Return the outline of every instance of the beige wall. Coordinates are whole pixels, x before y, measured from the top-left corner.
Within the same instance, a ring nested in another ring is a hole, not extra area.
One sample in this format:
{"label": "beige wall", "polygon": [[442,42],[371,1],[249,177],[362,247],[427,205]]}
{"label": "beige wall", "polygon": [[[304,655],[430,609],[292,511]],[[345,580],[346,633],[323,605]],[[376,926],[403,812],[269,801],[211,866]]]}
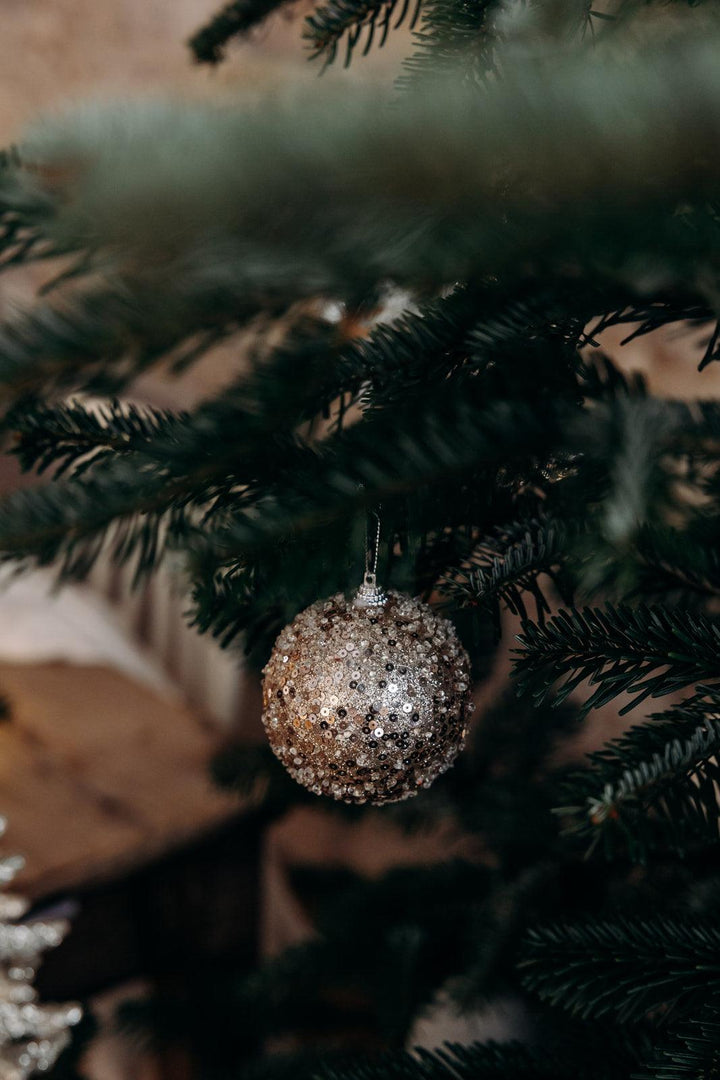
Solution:
{"label": "beige wall", "polygon": [[[288,14],[274,18],[270,25],[254,33],[252,40],[233,47],[230,59],[216,68],[193,65],[185,41],[221,4],[221,0],[3,0],[0,42],[0,71],[3,75],[0,97],[0,143],[18,139],[24,125],[38,113],[90,98],[114,98],[163,93],[207,96],[228,93],[239,86],[256,90],[280,79],[315,79],[320,67],[308,63],[301,35],[305,0],[289,5]],[[378,78],[389,81],[408,42],[403,31],[392,34],[387,48],[353,64],[349,71],[335,70],[324,76],[327,80]]]}

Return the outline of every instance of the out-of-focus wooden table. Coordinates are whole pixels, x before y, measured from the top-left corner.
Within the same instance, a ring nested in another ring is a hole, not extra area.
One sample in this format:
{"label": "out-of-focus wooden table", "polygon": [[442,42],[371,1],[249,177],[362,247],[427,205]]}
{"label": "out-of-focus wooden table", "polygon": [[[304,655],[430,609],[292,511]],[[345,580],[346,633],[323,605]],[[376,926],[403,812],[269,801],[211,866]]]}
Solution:
{"label": "out-of-focus wooden table", "polygon": [[217,734],[173,695],[162,695],[110,667],[57,663],[0,664],[0,692],[9,702],[10,716],[0,723],[0,807],[10,823],[6,844],[25,855],[27,864],[18,883],[27,894],[36,897],[87,886],[126,873],[234,818],[240,809],[237,798],[221,792],[211,784],[207,763],[219,743]]}
{"label": "out-of-focus wooden table", "polygon": [[113,1034],[113,1003],[153,988],[160,994],[183,994],[198,970],[218,961],[248,968],[255,959],[258,930],[258,833],[238,798],[213,787],[208,765],[222,738],[220,731],[187,706],[175,690],[159,690],[109,666],[61,662],[10,663],[0,661],[0,691],[9,706],[8,717],[0,721],[0,810],[9,820],[2,853],[21,853],[27,861],[15,884],[35,902],[34,910],[70,915],[73,928],[63,944],[46,956],[35,983],[46,999],[91,998],[97,1016],[107,1014],[108,1026],[90,1048],[86,1074],[94,1080],[182,1080],[190,1075],[187,1057],[177,1048],[169,1058],[123,1042]]}

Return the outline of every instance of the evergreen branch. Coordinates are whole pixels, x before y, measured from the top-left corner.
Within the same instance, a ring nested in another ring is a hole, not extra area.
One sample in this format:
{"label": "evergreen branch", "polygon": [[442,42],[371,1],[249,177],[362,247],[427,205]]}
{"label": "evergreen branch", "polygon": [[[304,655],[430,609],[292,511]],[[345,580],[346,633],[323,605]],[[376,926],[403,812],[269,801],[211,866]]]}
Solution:
{"label": "evergreen branch", "polygon": [[188,43],[196,61],[200,63],[217,64],[224,58],[226,46],[232,38],[244,36],[276,10],[295,0],[231,0],[201,28],[193,34]]}
{"label": "evergreen branch", "polygon": [[136,471],[122,460],[112,462],[102,474],[99,468],[90,479],[55,481],[42,488],[16,491],[0,500],[0,559],[33,561],[39,565],[58,564],[60,578],[81,578],[87,576],[106,545],[114,562],[121,563],[136,559],[136,579],[156,567],[168,545],[198,526],[196,517],[183,499],[184,484],[164,481],[156,475],[143,482]]}
{"label": "evergreen branch", "polygon": [[633,1080],[711,1080],[716,1075],[720,1061],[720,1023],[718,1006],[715,1002],[704,1006],[697,1018],[692,1018],[680,1025],[668,1042],[658,1047],[644,1068],[634,1074]]}
{"label": "evergreen branch", "polygon": [[578,368],[578,376],[584,399],[591,401],[613,401],[619,396],[631,395],[639,396],[647,392],[646,380],[638,372],[624,373],[606,354],[595,350],[589,360],[581,359]]}
{"label": "evergreen branch", "polygon": [[526,941],[520,966],[525,986],[543,999],[584,1018],[614,1015],[622,1022],[635,1022],[660,1009],[665,1021],[678,1013],[687,1015],[720,990],[720,929],[715,924],[667,919],[630,920],[617,918],[612,921],[548,927],[531,930]]}
{"label": "evergreen branch", "polygon": [[[200,251],[241,271],[248,291],[282,289],[285,300],[310,294],[362,300],[384,280],[416,289],[441,289],[446,282],[524,273],[546,280],[550,274],[624,284],[630,300],[643,295],[649,266],[667,296],[675,289],[699,293],[715,278],[711,263],[720,228],[713,205],[720,182],[720,155],[713,135],[720,125],[715,45],[711,36],[700,45],[681,38],[671,47],[645,55],[553,56],[552,63],[518,64],[479,94],[452,93],[445,84],[431,95],[414,95],[403,110],[383,108],[384,100],[358,93],[327,111],[303,101],[267,116],[189,107],[147,110],[143,113],[103,114],[106,141],[97,146],[97,121],[74,118],[34,134],[25,153],[49,169],[71,160],[84,162],[79,181],[69,179],[58,201],[54,234],[138,263],[149,254],[170,259],[169,281]],[[220,218],[225,225],[220,245],[215,225]],[[182,168],[184,184],[173,182]],[[633,99],[632,115],[623,105]]]}
{"label": "evergreen branch", "polygon": [[458,0],[424,0],[420,28],[414,33],[415,53],[403,61],[404,74],[397,79],[397,86],[402,89],[414,89],[425,80],[464,63],[468,70],[468,78],[481,79],[496,66],[496,43],[490,14],[499,6],[495,0],[480,0],[473,4],[463,3]]}
{"label": "evergreen branch", "polygon": [[[336,392],[351,392],[366,408],[389,407],[399,402],[408,392],[465,367],[484,379],[489,394],[510,398],[523,396],[536,401],[538,392],[577,399],[579,376],[583,397],[607,397],[611,388],[613,397],[641,397],[641,388],[628,382],[615,367],[606,365],[604,377],[597,364],[587,365],[577,357],[577,350],[588,344],[587,323],[597,310],[617,301],[617,289],[590,285],[576,286],[569,305],[565,285],[539,287],[535,281],[485,281],[455,288],[450,294],[421,305],[417,311],[406,311],[394,320],[377,324],[366,338],[353,341],[339,351],[333,378]],[[652,305],[658,325],[692,318],[698,307],[690,298],[675,297]],[[662,418],[664,409],[675,423],[699,424],[697,414],[680,402],[654,403]],[[514,375],[519,347],[528,356],[526,381],[519,382]],[[699,410],[712,409],[713,402],[698,403]],[[533,385],[531,375],[537,369],[537,385]],[[627,289],[620,292],[627,302]],[[640,316],[640,306],[632,309]]]}
{"label": "evergreen branch", "polygon": [[86,406],[77,400],[53,406],[21,400],[6,417],[3,426],[12,433],[13,445],[10,452],[19,459],[23,471],[34,469],[40,474],[54,465],[56,478],[71,470],[76,477],[109,456],[124,455],[148,449],[159,436],[169,437],[173,429],[186,426],[187,414],[176,415],[146,406],[141,407],[116,401]]}
{"label": "evergreen branch", "polygon": [[[621,394],[610,401],[597,403],[589,416],[583,416],[583,424],[575,423],[571,443],[575,452],[583,456],[582,483],[586,484],[589,474],[595,477],[595,492],[584,491],[585,502],[596,501],[591,524],[579,545],[582,558],[578,559],[579,584],[586,596],[598,593],[623,597],[631,595],[639,577],[638,539],[647,523],[663,518],[677,500],[673,498],[675,476],[671,467],[673,451],[678,455],[678,436],[697,427],[697,423],[689,420],[689,410],[683,403],[659,401],[653,397]],[[682,420],[689,421],[683,430]]]}
{"label": "evergreen branch", "polygon": [[442,486],[451,479],[495,468],[501,461],[506,469],[524,468],[555,439],[558,418],[547,414],[539,419],[529,406],[501,404],[480,411],[470,395],[470,387],[455,384],[438,389],[430,409],[420,412],[415,401],[409,403],[404,414],[384,411],[316,446],[298,450],[294,460],[291,486],[278,485],[273,493],[246,513],[239,514],[207,539],[221,559],[230,560],[283,538],[296,538],[337,521],[346,521],[366,506],[386,504],[415,490]]}
{"label": "evergreen branch", "polygon": [[[585,314],[607,301],[606,290],[578,288],[571,306],[560,289],[549,287],[539,288],[537,282],[527,283],[508,303],[488,305],[478,319],[471,336],[474,356],[481,365],[490,357],[510,362],[516,355],[518,343],[522,342],[529,349],[538,336],[552,340],[556,346],[569,343],[575,351],[582,344]],[[486,286],[485,295],[490,301],[494,290]]]}
{"label": "evergreen branch", "polygon": [[708,601],[720,593],[720,555],[701,535],[696,535],[690,530],[677,530],[662,526],[646,524],[640,531],[636,539],[638,566],[636,580],[629,597],[663,596],[667,600],[671,596],[676,596],[686,608],[694,604],[707,607]]}
{"label": "evergreen branch", "polygon": [[[633,329],[619,344],[625,346],[638,338],[654,332],[672,323],[685,322],[691,323],[695,326],[706,324],[715,325],[715,313],[712,307],[688,297],[687,303],[683,304],[675,302],[659,303],[655,300],[649,304],[635,303],[604,314],[596,319],[584,334],[584,344],[597,345],[596,338],[611,327],[622,325],[632,325]],[[710,362],[719,358],[717,346],[717,334],[714,329],[710,336],[702,359],[699,366],[700,371]]]}
{"label": "evergreen branch", "polygon": [[[720,415],[716,402],[660,400],[611,377],[610,383],[599,374],[599,383],[591,383],[592,406],[569,421],[565,448],[575,470],[566,479],[555,514],[578,514],[572,503],[587,507],[584,529],[576,538],[571,555],[579,592],[624,600],[658,597],[668,606],[676,602],[702,610],[720,588],[720,573],[712,523],[718,488],[717,450],[720,431]],[[580,371],[584,390],[589,373]],[[677,528],[665,523],[675,520]]]}
{"label": "evergreen branch", "polygon": [[25,168],[22,156],[16,146],[0,152],[0,270],[33,260],[65,253],[73,247],[57,241],[51,242],[48,235],[48,227],[56,209],[55,199],[39,185]]}
{"label": "evergreen branch", "polygon": [[561,790],[562,803],[556,812],[567,820],[566,831],[595,845],[602,843],[607,856],[615,855],[619,847],[634,861],[644,861],[650,851],[671,849],[683,853],[692,847],[703,846],[719,840],[720,798],[718,784],[720,780],[720,719],[716,718],[717,705],[701,698],[691,703],[652,718],[649,722],[632,728],[621,738],[610,742],[600,751],[588,755],[589,769],[571,775],[563,782]]}
{"label": "evergreen branch", "polygon": [[[589,315],[605,297],[592,288],[583,296],[573,295],[573,312],[562,301],[561,290],[546,288],[540,293],[526,282],[492,282],[456,287],[450,294],[422,305],[417,312],[407,311],[395,320],[375,326],[367,338],[354,341],[338,353],[338,386],[360,395],[365,409],[390,408],[401,404],[407,395],[461,371],[471,372],[474,380],[483,380],[486,400],[517,398],[536,401],[539,392],[556,402],[562,397],[577,401],[577,343],[584,321],[584,309]],[[536,373],[536,383],[530,377],[520,385],[513,375],[519,348],[534,356],[526,366]]]}
{"label": "evergreen branch", "polygon": [[506,1080],[510,1077],[519,1080],[590,1080],[604,1076],[603,1070],[595,1071],[591,1064],[585,1068],[574,1062],[561,1060],[537,1048],[517,1042],[503,1043],[488,1042],[465,1045],[449,1044],[431,1051],[420,1047],[410,1052],[402,1051],[384,1055],[377,1059],[361,1060],[347,1066],[320,1066],[316,1080],[419,1080]]}
{"label": "evergreen branch", "polygon": [[179,363],[199,357],[224,334],[255,317],[259,308],[251,300],[234,297],[223,306],[215,295],[209,310],[207,298],[172,295],[156,281],[153,287],[131,289],[126,284],[117,281],[74,293],[69,301],[56,304],[40,303],[0,325],[0,389],[30,395],[37,389],[82,384],[85,390],[116,390],[132,376],[161,359],[171,357]]}
{"label": "evergreen branch", "polygon": [[[714,917],[720,874],[700,861],[720,832],[720,623],[707,599],[720,590],[717,538],[720,533],[720,408],[714,403],[657,402],[611,371],[594,379],[577,354],[595,332],[628,322],[628,341],[683,318],[707,332],[703,364],[719,356],[720,128],[719,21],[666,42],[630,34],[628,49],[566,48],[598,20],[589,0],[423,0],[420,53],[406,81],[426,84],[401,110],[355,89],[324,108],[307,99],[251,113],[180,106],[56,121],[28,144],[31,168],[0,156],[0,266],[55,251],[76,255],[56,276],[53,300],[0,326],[0,388],[25,395],[5,419],[24,467],[56,471],[53,484],[0,501],[0,557],[60,562],[61,573],[83,574],[103,547],[150,570],[170,545],[190,555],[196,624],[228,642],[242,629],[259,652],[306,603],[359,579],[366,513],[382,504],[385,580],[406,593],[445,582],[450,599],[479,610],[478,668],[492,661],[489,609],[506,603],[525,623],[517,663],[519,682],[550,707],[590,680],[586,710],[627,693],[633,702],[696,687],[695,697],[590,756],[591,769],[566,782],[570,827],[640,860],[668,850],[694,855],[684,867],[579,865],[558,843],[546,765],[574,710],[557,710],[550,723],[526,702],[485,715],[475,744],[423,805],[480,841],[470,863],[409,868],[370,882],[335,868],[294,873],[318,934],[243,980],[178,994],[185,1043],[207,1048],[205,1019],[230,1003],[233,1050],[306,1023],[322,1040],[359,1023],[385,1045],[406,1046],[414,1019],[444,985],[455,1001],[517,987],[517,936],[556,908],[608,911],[650,895],[679,918],[550,927],[531,935],[523,975],[542,998],[591,1021],[584,1024],[532,1010],[543,1046],[479,1045],[297,1067],[331,1080],[618,1079],[632,1073],[662,1021],[700,1011],[701,1030],[672,1032],[648,1071],[674,1079],[717,1072],[720,925]],[[115,387],[157,359],[189,364],[208,344],[253,320],[267,332],[243,377],[191,413],[175,416],[111,404],[95,412],[80,401],[51,406],[34,397],[64,386]],[[324,58],[384,38],[393,20],[414,20],[413,0],[325,0],[308,25]],[[293,784],[264,745],[216,761],[216,773],[273,814],[313,796]],[[199,59],[216,63],[226,45],[287,0],[245,0],[227,6],[193,41]],[[559,588],[617,586],[621,598],[660,590],[662,605],[551,612],[544,574]],[[347,341],[358,321],[399,284],[413,309],[359,341]],[[296,318],[298,300],[342,311],[338,322]],[[606,22],[613,37],[644,0],[621,0]],[[708,609],[700,615],[673,606],[676,592]],[[209,1077],[238,1070],[232,1065],[198,1064]],[[708,912],[708,923],[682,920],[686,911]],[[424,83],[433,69],[448,82]],[[462,635],[474,612],[461,612]]]}
{"label": "evergreen branch", "polygon": [[321,528],[304,538],[304,543],[277,543],[271,552],[263,545],[237,559],[236,564],[228,569],[219,569],[215,552],[208,550],[206,535],[196,535],[193,547],[192,623],[201,633],[210,632],[225,648],[243,633],[246,654],[255,668],[261,669],[279,632],[302,609],[322,595],[344,590],[356,579],[360,553],[348,546],[347,527]]}
{"label": "evergreen branch", "polygon": [[668,478],[661,466],[663,454],[668,449],[678,424],[677,410],[662,404],[657,407],[652,397],[618,398],[612,408],[610,436],[614,449],[610,456],[611,466],[608,477],[608,490],[604,498],[600,516],[602,534],[613,547],[620,550],[629,547],[641,525],[653,516],[652,512],[667,496]]}
{"label": "evergreen branch", "polygon": [[357,578],[362,561],[361,548],[349,543],[367,507],[382,503],[385,520],[405,505],[405,498],[421,491],[428,529],[445,522],[443,498],[436,504],[433,492],[442,493],[459,478],[475,482],[484,475],[486,485],[501,460],[509,474],[514,467],[523,473],[553,436],[553,416],[538,417],[529,405],[504,405],[480,411],[463,386],[444,385],[434,396],[432,410],[421,410],[415,402],[406,402],[404,416],[397,411],[381,411],[317,445],[295,447],[267,478],[261,498],[249,498],[246,507],[229,505],[221,520],[193,538],[191,545],[196,574],[195,604],[197,626],[218,636],[225,645],[246,627],[261,633],[260,646],[301,608],[321,594],[348,588]]}
{"label": "evergreen branch", "polygon": [[[537,619],[540,624],[551,609],[538,580],[541,575],[547,575],[563,594],[565,586],[559,571],[561,556],[567,553],[568,539],[567,531],[562,524],[548,519],[540,519],[498,530],[474,549],[470,562],[455,569],[439,583],[440,591],[457,605],[486,606],[492,611],[498,623],[500,601],[525,623],[528,619],[526,601],[530,598],[534,599]],[[567,603],[571,596],[564,595]]]}
{"label": "evergreen branch", "polygon": [[72,464],[76,475],[36,490],[15,492],[1,503],[0,552],[46,563],[63,555],[62,573],[86,574],[100,550],[106,533],[116,525],[121,529],[112,547],[113,557],[122,562],[140,549],[139,571],[151,570],[163,551],[166,518],[170,523],[169,538],[191,530],[200,510],[221,517],[227,505],[237,510],[254,500],[258,487],[292,470],[294,458],[303,451],[294,429],[305,417],[319,379],[324,378],[328,351],[334,350],[335,327],[320,320],[302,319],[268,357],[257,358],[252,371],[218,398],[188,414],[170,416],[133,411],[119,416],[113,406],[99,417],[78,404],[58,409],[24,407],[8,417],[8,426],[26,430],[20,445],[26,461],[44,464],[59,460],[63,470]]}
{"label": "evergreen branch", "polygon": [[586,680],[597,687],[582,706],[583,714],[606,703],[623,693],[636,695],[619,711],[624,714],[648,697],[660,697],[706,681],[718,680],[718,651],[720,644],[720,624],[688,612],[667,610],[660,607],[615,607],[609,604],[605,608],[561,611],[540,628],[528,622],[518,640],[521,646],[515,661],[515,671],[521,691],[531,690],[538,701],[547,700],[559,680],[563,680],[554,692],[557,702],[563,701]]}
{"label": "evergreen branch", "polygon": [[337,361],[332,373],[332,392],[351,393],[355,399],[360,398],[364,407],[390,407],[396,403],[400,383],[404,395],[431,380],[449,374],[459,359],[467,356],[467,335],[478,319],[478,309],[482,302],[475,291],[471,294],[466,288],[458,287],[446,297],[427,302],[417,312],[406,311],[393,321],[377,323],[366,338],[355,339],[338,351]]}
{"label": "evergreen branch", "polygon": [[[341,40],[346,37],[346,52],[344,66],[349,66],[353,52],[363,32],[368,31],[362,55],[368,55],[379,30],[378,48],[384,45],[399,3],[401,5],[392,29],[397,29],[405,22],[410,8],[411,0],[328,0],[325,4],[317,8],[306,18],[304,35],[312,50],[312,59],[324,55],[326,67],[334,61]],[[413,28],[420,13],[420,0],[412,0],[414,9],[409,24]]]}

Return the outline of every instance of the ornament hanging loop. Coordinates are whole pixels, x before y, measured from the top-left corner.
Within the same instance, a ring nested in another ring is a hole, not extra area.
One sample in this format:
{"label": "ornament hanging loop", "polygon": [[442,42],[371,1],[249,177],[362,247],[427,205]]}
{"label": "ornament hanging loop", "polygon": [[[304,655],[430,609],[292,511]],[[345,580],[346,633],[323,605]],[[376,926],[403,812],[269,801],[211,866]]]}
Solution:
{"label": "ornament hanging loop", "polygon": [[365,571],[363,581],[353,601],[355,607],[364,608],[381,607],[387,602],[387,596],[377,585],[377,570],[381,529],[381,521],[380,516],[376,511],[371,511],[377,522],[372,554],[372,560],[368,535],[367,520],[366,524],[365,563]]}
{"label": "ornament hanging loop", "polygon": [[380,538],[381,532],[381,521],[379,513],[375,511],[369,511],[376,518],[376,532],[373,547],[372,570],[371,567],[371,554],[369,540],[367,519],[366,517],[365,538],[365,574],[366,580],[370,575],[375,579],[377,571]]}

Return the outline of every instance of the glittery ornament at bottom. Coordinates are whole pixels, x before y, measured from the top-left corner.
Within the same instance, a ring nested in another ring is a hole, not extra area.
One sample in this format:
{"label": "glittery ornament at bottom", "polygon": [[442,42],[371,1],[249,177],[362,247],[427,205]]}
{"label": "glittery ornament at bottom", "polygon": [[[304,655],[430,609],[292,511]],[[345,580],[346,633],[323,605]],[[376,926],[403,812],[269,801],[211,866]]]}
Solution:
{"label": "glittery ornament at bottom", "polygon": [[[77,1003],[56,1005],[40,1003],[33,981],[43,953],[61,943],[68,929],[65,919],[36,919],[22,921],[31,904],[22,897],[2,891],[0,895],[0,1080],[26,1080],[37,1073],[47,1073],[70,1041],[69,1029],[80,1021],[83,1012]],[[18,856],[0,857],[0,889],[4,889],[24,866],[24,860]],[[0,837],[5,830],[5,819],[0,816]]]}
{"label": "glittery ornament at bottom", "polygon": [[384,803],[407,799],[426,787],[451,766],[464,743],[470,709],[470,663],[451,623],[424,604],[396,592],[383,593],[363,585],[353,601],[341,595],[311,605],[280,633],[263,675],[264,725],[273,751],[294,779],[315,793],[351,803]]}

